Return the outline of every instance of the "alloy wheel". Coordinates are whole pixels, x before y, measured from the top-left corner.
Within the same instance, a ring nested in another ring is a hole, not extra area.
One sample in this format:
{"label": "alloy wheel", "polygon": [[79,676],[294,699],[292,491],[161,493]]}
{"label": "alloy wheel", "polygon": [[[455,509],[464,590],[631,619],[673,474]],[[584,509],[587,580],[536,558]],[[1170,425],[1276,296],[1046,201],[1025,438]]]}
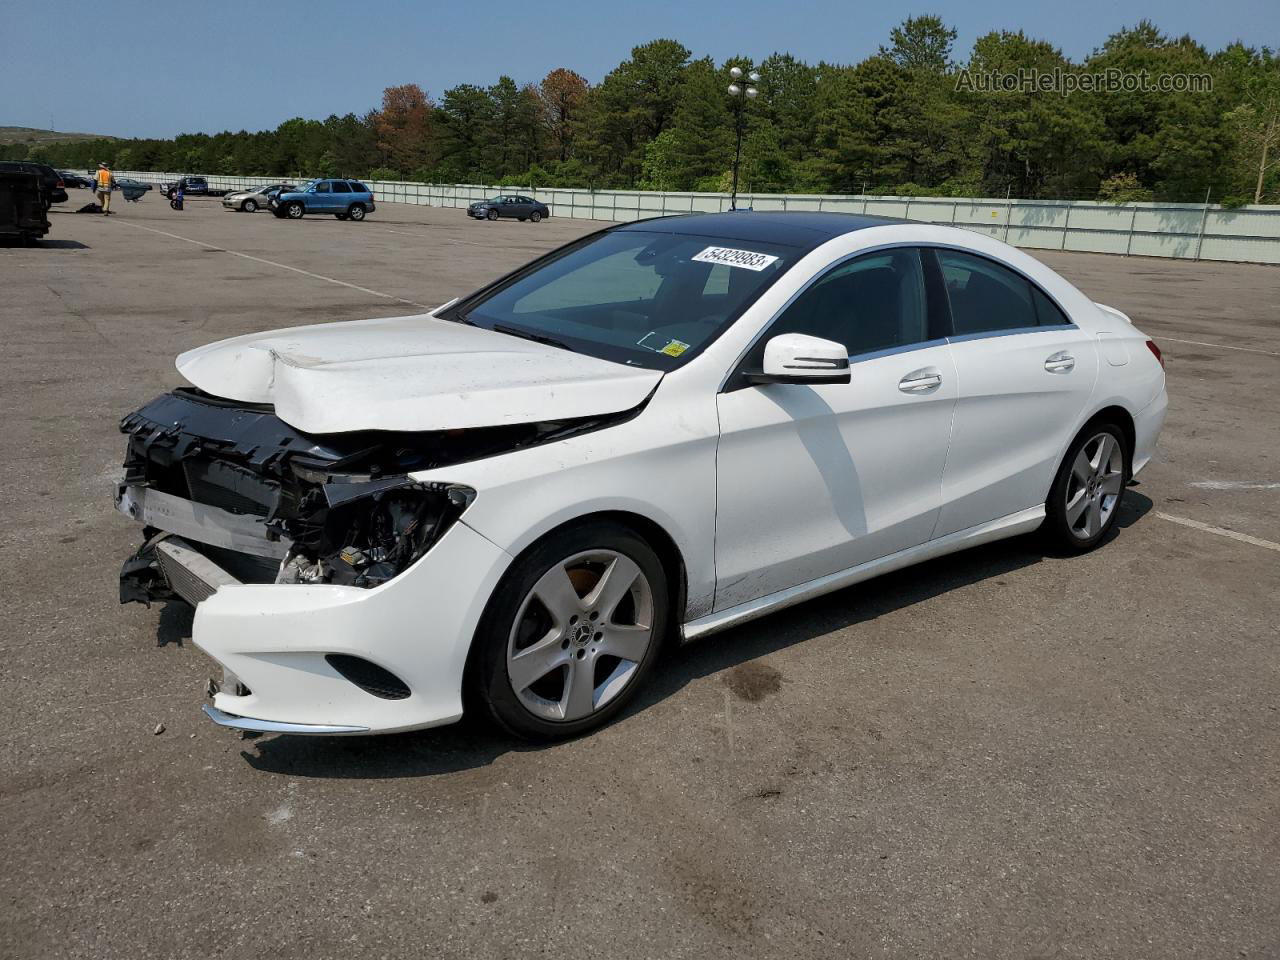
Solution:
{"label": "alloy wheel", "polygon": [[1119,502],[1124,484],[1124,455],[1121,446],[1112,434],[1102,431],[1084,444],[1073,461],[1065,492],[1065,518],[1071,533],[1080,540],[1088,540],[1098,535],[1108,524]]}
{"label": "alloy wheel", "polygon": [[515,618],[507,643],[507,677],[522,706],[536,717],[551,721],[577,721],[604,708],[623,692],[638,671],[654,637],[654,600],[649,580],[634,560],[614,550],[601,549],[576,554],[552,565],[529,590]]}

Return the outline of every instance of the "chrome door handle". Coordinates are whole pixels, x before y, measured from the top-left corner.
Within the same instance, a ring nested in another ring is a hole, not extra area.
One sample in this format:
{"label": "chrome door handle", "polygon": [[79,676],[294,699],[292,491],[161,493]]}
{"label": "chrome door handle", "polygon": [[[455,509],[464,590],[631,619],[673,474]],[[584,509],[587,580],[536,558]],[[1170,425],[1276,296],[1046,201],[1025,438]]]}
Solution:
{"label": "chrome door handle", "polygon": [[941,373],[935,368],[929,367],[913,371],[905,375],[900,381],[898,387],[900,391],[907,393],[922,393],[930,391],[940,386],[942,382]]}
{"label": "chrome door handle", "polygon": [[1044,364],[1045,370],[1052,373],[1066,373],[1071,371],[1075,365],[1075,358],[1069,353],[1063,351],[1054,354],[1047,358]]}

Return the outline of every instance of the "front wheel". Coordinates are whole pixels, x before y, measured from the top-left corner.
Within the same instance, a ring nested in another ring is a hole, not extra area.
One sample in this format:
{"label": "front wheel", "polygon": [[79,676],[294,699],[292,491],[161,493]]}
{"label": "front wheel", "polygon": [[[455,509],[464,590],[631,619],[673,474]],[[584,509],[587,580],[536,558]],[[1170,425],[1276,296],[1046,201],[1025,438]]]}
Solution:
{"label": "front wheel", "polygon": [[581,524],[551,535],[518,558],[491,597],[475,638],[477,659],[472,686],[497,721],[511,733],[528,739],[547,740],[571,737],[603,725],[616,716],[644,682],[656,662],[669,619],[669,592],[661,561],[650,545],[630,529],[610,521]]}
{"label": "front wheel", "polygon": [[488,211],[486,216],[489,221],[496,221],[499,219],[499,215],[497,211],[492,209]]}
{"label": "front wheel", "polygon": [[302,218],[305,212],[304,205],[300,202],[294,201],[289,203],[285,207],[285,215],[291,219],[298,219]]}
{"label": "front wheel", "polygon": [[366,209],[363,204],[355,203],[348,207],[347,216],[350,220],[358,222],[362,221],[365,217],[366,213]]}
{"label": "front wheel", "polygon": [[530,219],[534,224],[539,223],[542,219],[542,214],[537,211],[533,211],[530,215]]}
{"label": "front wheel", "polygon": [[256,201],[251,199],[245,201],[242,205],[242,211],[249,213],[257,212],[258,206]]}
{"label": "front wheel", "polygon": [[1098,546],[1116,523],[1130,468],[1129,454],[1124,432],[1113,423],[1094,423],[1081,432],[1069,448],[1051,488],[1046,508],[1046,519],[1043,530],[1053,544],[1073,552],[1084,553]]}

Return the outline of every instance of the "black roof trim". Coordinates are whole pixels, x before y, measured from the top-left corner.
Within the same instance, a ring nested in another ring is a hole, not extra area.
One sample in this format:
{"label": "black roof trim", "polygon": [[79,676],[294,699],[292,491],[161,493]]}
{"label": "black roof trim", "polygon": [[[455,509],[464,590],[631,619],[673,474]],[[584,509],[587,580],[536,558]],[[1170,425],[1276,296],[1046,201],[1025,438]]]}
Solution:
{"label": "black roof trim", "polygon": [[733,212],[678,215],[636,221],[609,228],[613,231],[636,231],[704,236],[727,240],[768,242],[809,250],[837,237],[866,228],[907,223],[904,219],[858,214],[798,211],[737,211]]}

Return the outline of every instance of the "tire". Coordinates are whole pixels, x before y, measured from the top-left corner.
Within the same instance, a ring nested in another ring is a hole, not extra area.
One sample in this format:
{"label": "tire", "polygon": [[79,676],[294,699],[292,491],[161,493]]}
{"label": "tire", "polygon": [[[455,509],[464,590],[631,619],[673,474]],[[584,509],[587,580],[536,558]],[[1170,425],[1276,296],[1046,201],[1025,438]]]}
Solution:
{"label": "tire", "polygon": [[669,583],[658,555],[646,541],[626,526],[610,521],[591,521],[556,531],[518,556],[490,598],[474,639],[469,688],[503,729],[529,740],[554,740],[577,736],[610,722],[643,685],[659,656],[670,621]]}
{"label": "tire", "polygon": [[244,201],[241,208],[243,212],[249,213],[253,213],[257,211],[258,205],[256,201],[250,199],[245,201]]}
{"label": "tire", "polygon": [[487,211],[486,218],[490,221],[496,221],[499,219],[499,215],[497,211],[492,209]]}
{"label": "tire", "polygon": [[1113,422],[1095,421],[1084,428],[1069,447],[1051,487],[1046,507],[1046,520],[1041,530],[1051,545],[1073,553],[1084,553],[1096,548],[1115,526],[1131,470],[1131,453],[1124,431]]}
{"label": "tire", "polygon": [[283,206],[284,214],[288,219],[301,219],[305,213],[305,209],[302,203],[298,201],[292,201]]}
{"label": "tire", "polygon": [[541,222],[542,218],[542,214],[538,211],[533,211],[530,215],[530,219],[534,224]]}
{"label": "tire", "polygon": [[366,215],[366,207],[361,203],[353,203],[347,210],[346,217],[352,221],[359,222],[363,221]]}

